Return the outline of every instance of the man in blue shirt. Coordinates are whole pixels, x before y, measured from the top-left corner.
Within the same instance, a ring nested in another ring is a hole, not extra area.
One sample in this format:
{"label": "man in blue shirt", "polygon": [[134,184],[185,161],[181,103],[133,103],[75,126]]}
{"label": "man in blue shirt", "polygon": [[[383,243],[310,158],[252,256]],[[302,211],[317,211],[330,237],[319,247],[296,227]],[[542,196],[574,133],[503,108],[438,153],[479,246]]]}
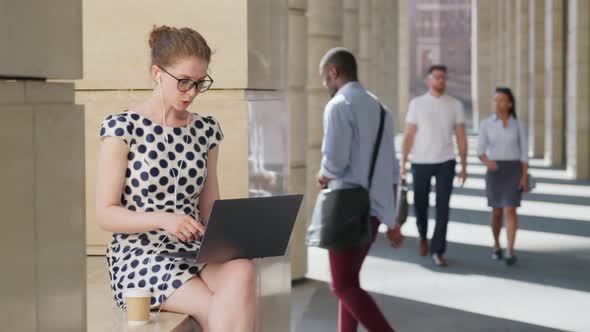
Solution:
{"label": "man in blue shirt", "polygon": [[[320,73],[331,98],[324,110],[324,131],[321,166],[318,176],[318,182],[322,188],[341,189],[361,186],[367,188],[373,150],[377,137],[380,121],[380,103],[376,97],[365,90],[358,81],[356,60],[349,50],[342,48],[334,48],[326,53],[320,63]],[[359,321],[369,331],[393,331],[373,300],[365,291],[360,288],[359,279],[360,268],[371,246],[370,243],[363,246],[342,250],[329,250],[329,256],[332,279],[331,288],[339,300],[339,331],[355,331]],[[387,235],[393,247],[399,247],[403,240],[399,224],[395,224],[395,194],[399,177],[399,165],[395,153],[392,117],[390,112],[386,112],[382,141],[378,153],[370,192],[371,206],[370,212],[374,240],[380,222],[388,226]]]}

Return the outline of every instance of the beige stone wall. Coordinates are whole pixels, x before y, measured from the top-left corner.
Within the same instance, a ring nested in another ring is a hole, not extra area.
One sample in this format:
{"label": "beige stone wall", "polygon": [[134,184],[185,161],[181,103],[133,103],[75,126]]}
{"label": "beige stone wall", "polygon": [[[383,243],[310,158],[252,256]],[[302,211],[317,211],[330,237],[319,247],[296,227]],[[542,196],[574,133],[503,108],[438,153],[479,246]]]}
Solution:
{"label": "beige stone wall", "polygon": [[360,32],[359,19],[359,6],[360,0],[344,0],[343,5],[342,42],[343,46],[351,50],[358,60],[359,52],[359,44],[360,40],[359,36]]}
{"label": "beige stone wall", "polygon": [[0,260],[4,268],[0,295],[0,320],[4,331],[82,331],[86,325],[86,300],[84,240],[84,208],[85,204],[84,185],[84,107],[74,104],[74,84],[48,83],[46,79],[76,79],[82,76],[82,25],[81,0],[63,0],[52,2],[33,0],[12,1],[0,0],[0,112],[1,122],[0,158],[2,163],[0,198],[3,203],[2,233],[0,237],[3,248],[19,249],[0,251]]}
{"label": "beige stone wall", "polygon": [[0,0],[0,31],[4,31],[0,35],[0,75],[6,77],[68,79],[79,79],[82,75],[82,18],[80,14],[82,9],[82,4],[80,0],[60,0],[51,2],[36,0],[22,0],[16,1]]}
{"label": "beige stone wall", "polygon": [[[5,268],[1,287],[0,312],[2,327],[8,331],[79,331],[84,329],[86,321],[84,234],[84,146],[81,139],[84,135],[84,118],[83,107],[74,104],[73,84],[48,83],[40,81],[0,81],[0,130],[2,137],[0,144],[2,163],[0,199],[3,203],[3,231],[0,238],[4,248],[18,248],[18,252],[8,250],[0,254],[0,258]],[[55,319],[55,317],[68,317],[68,319]]]}

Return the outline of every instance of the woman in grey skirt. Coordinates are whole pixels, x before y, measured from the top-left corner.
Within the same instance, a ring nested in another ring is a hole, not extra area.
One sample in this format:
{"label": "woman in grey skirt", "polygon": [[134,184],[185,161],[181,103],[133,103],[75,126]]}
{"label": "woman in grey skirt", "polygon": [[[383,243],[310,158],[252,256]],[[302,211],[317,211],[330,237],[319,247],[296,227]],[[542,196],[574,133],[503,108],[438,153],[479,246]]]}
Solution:
{"label": "woman in grey skirt", "polygon": [[498,260],[503,258],[502,252],[499,241],[499,236],[502,226],[503,218],[506,224],[508,244],[506,252],[506,265],[513,265],[517,260],[514,249],[517,226],[517,209],[520,205],[522,194],[527,189],[528,150],[525,132],[522,123],[517,119],[515,99],[510,88],[496,88],[493,101],[495,114],[482,121],[480,125],[477,152],[480,160],[487,168],[485,179],[488,204],[492,209],[491,222],[494,239],[494,247],[492,258]]}

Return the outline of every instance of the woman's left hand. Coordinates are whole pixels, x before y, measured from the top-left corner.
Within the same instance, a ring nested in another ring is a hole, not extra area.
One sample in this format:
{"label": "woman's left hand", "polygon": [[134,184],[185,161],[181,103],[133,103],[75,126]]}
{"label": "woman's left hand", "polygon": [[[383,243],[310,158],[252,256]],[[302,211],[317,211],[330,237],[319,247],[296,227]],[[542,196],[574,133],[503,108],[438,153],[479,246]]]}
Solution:
{"label": "woman's left hand", "polygon": [[527,174],[523,174],[520,180],[519,187],[519,189],[523,192],[527,192],[528,184],[528,178]]}

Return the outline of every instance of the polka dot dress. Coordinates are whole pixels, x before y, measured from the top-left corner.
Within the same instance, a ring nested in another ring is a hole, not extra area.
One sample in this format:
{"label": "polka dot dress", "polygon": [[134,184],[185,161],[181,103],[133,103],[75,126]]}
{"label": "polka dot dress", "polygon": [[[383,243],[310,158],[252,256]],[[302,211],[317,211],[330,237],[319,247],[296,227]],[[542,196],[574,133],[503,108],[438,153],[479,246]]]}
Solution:
{"label": "polka dot dress", "polygon": [[[125,182],[120,201],[121,206],[131,211],[183,213],[198,220],[200,214],[198,210],[199,196],[207,175],[207,152],[222,142],[223,134],[217,121],[212,117],[205,117],[195,114],[188,127],[163,127],[132,111],[108,116],[101,125],[100,138],[113,137],[120,139],[128,146],[128,164],[125,175]],[[156,308],[169,296],[185,282],[199,272],[205,264],[194,264],[181,260],[174,260],[157,255],[153,252],[179,252],[199,249],[200,243],[196,242],[185,243],[161,229],[144,233],[132,234],[113,234],[113,239],[107,249],[107,261],[112,292],[117,305],[125,309],[124,294],[126,289],[147,287],[152,291],[151,308]]]}

